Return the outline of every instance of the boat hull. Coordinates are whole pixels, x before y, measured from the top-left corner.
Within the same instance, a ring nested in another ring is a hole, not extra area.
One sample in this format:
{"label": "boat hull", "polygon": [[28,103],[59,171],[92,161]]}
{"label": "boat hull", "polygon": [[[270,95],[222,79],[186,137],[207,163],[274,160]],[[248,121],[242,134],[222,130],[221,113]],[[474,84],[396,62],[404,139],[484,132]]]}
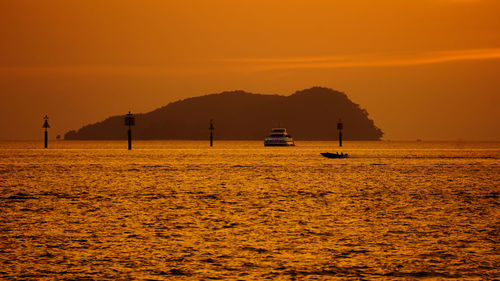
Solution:
{"label": "boat hull", "polygon": [[344,154],[332,153],[327,152],[325,153],[319,153],[323,156],[327,158],[337,159],[338,158],[348,158],[348,154]]}
{"label": "boat hull", "polygon": [[264,146],[295,146],[295,144],[291,143],[292,144],[288,143],[264,143]]}

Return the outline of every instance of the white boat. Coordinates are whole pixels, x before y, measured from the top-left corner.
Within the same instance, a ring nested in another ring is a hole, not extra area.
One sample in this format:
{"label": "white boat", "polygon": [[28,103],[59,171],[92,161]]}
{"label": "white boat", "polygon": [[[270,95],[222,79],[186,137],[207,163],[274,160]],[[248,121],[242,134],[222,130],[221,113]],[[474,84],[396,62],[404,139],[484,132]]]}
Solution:
{"label": "white boat", "polygon": [[264,146],[295,146],[294,141],[292,137],[287,132],[285,128],[273,128],[270,134],[266,137],[264,142]]}

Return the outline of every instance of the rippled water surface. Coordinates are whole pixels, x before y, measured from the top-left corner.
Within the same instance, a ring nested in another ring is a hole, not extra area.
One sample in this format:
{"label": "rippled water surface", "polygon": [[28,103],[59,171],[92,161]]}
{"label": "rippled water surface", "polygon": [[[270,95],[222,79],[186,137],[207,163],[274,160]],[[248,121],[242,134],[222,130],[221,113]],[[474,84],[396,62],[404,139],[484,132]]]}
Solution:
{"label": "rippled water surface", "polygon": [[50,280],[197,280],[220,279],[230,280],[419,279],[494,279],[500,276],[499,232],[500,226],[500,143],[345,142],[343,152],[353,156],[348,159],[325,159],[318,153],[338,150],[333,142],[297,142],[297,147],[281,148],[264,147],[260,141],[239,142],[219,141],[210,149],[207,142],[196,141],[134,142],[134,150],[127,151],[125,142],[50,142],[49,150],[39,149],[41,142],[0,142],[0,279]]}

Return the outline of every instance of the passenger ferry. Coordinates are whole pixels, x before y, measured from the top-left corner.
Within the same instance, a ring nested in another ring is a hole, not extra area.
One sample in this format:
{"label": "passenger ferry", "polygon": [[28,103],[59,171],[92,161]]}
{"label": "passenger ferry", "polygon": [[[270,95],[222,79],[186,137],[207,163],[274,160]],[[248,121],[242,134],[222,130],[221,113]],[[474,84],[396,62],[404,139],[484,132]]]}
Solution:
{"label": "passenger ferry", "polygon": [[270,134],[266,137],[264,142],[264,146],[295,146],[293,138],[287,132],[285,128],[273,128]]}

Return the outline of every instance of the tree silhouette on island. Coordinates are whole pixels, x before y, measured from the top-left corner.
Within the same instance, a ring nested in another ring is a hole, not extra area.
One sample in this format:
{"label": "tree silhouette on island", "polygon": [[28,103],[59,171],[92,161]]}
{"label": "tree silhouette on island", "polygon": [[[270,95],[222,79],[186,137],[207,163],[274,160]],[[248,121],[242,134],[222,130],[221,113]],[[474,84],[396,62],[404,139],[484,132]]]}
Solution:
{"label": "tree silhouette on island", "polygon": [[[352,102],[344,93],[322,87],[314,87],[299,91],[289,96],[253,94],[242,91],[233,91],[190,98],[174,102],[148,113],[136,114],[136,125],[134,129],[134,139],[151,140],[207,140],[209,121],[213,119],[217,123],[216,138],[220,140],[263,140],[272,127],[286,127],[288,131],[297,140],[334,140],[338,139],[336,123],[341,118],[345,126],[343,131],[345,140],[380,140],[383,133],[368,116],[368,112],[357,104]],[[123,127],[124,115],[111,117],[101,122],[84,126],[77,131],[69,131],[64,136],[64,140],[123,140],[128,137]]]}

